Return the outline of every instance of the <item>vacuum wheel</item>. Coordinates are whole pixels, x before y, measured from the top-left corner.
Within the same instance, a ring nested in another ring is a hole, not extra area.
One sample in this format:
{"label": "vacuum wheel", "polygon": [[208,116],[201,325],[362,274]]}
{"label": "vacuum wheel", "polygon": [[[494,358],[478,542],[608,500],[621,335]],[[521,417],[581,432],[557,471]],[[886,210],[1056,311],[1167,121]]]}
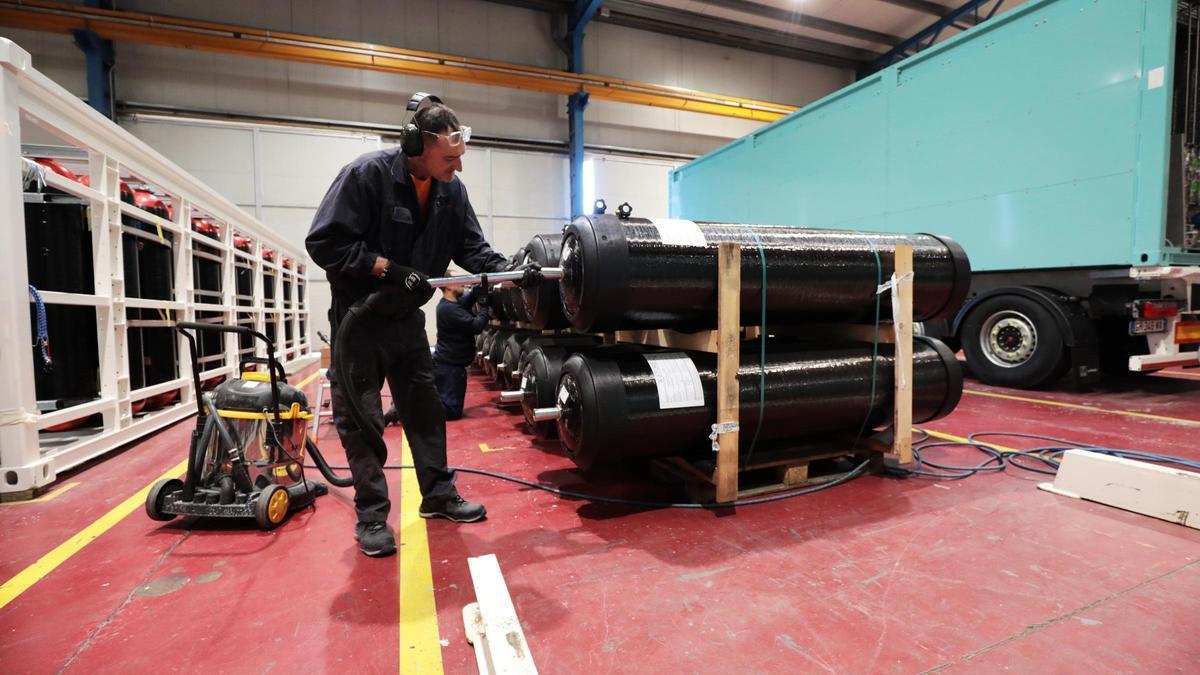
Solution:
{"label": "vacuum wheel", "polygon": [[256,522],[261,529],[268,530],[274,529],[284,521],[289,511],[290,501],[289,493],[281,485],[271,484],[260,491],[254,507]]}
{"label": "vacuum wheel", "polygon": [[169,521],[175,519],[175,514],[164,512],[165,499],[168,495],[183,488],[183,482],[178,479],[163,479],[155,483],[147,495],[145,506],[148,516],[152,519],[158,521]]}

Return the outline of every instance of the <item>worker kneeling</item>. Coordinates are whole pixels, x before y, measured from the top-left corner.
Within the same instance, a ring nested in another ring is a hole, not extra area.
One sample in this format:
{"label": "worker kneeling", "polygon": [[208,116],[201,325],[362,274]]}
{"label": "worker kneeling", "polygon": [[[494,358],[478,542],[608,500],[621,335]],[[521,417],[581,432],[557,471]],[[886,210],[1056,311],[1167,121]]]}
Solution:
{"label": "worker kneeling", "polygon": [[[336,427],[354,478],[357,521],[355,536],[364,555],[381,557],[395,552],[394,534],[385,523],[391,507],[383,468],[388,452],[382,436],[384,425],[380,391],[385,380],[390,384],[412,452],[422,498],[419,514],[425,518],[439,517],[469,523],[486,517],[485,507],[465,501],[456,491],[454,474],[447,466],[444,410],[434,384],[432,361],[421,306],[434,294],[428,276],[444,274],[451,260],[472,273],[504,270],[508,261],[485,241],[463,184],[456,176],[471,133],[438,98],[418,93],[409,103],[413,121],[402,129],[402,146],[365,154],[341,169],[318,209],[305,242],[312,259],[326,271],[332,289],[333,366],[329,373]],[[522,284],[541,283],[540,272],[530,268]]]}
{"label": "worker kneeling", "polygon": [[[437,341],[433,356],[433,362],[435,383],[444,408],[446,421],[457,420],[462,418],[467,384],[466,366],[474,359],[475,351],[474,336],[479,334],[487,324],[490,316],[486,302],[487,294],[483,286],[476,286],[465,292],[461,288],[449,287],[443,289],[443,296],[437,307]],[[478,311],[473,310],[478,302]]]}

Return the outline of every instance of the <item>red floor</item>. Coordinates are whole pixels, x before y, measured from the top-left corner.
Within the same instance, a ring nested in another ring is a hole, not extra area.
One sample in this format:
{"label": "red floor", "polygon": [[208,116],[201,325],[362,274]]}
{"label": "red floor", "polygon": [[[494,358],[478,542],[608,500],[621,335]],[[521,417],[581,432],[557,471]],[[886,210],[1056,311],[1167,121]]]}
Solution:
{"label": "red floor", "polygon": [[[727,512],[637,509],[582,503],[468,474],[460,477],[461,492],[488,505],[490,519],[480,524],[427,523],[443,668],[450,673],[476,673],[472,651],[463,637],[461,608],[475,599],[465,558],[495,552],[541,672],[914,672],[947,666],[984,671],[1189,671],[1200,659],[1200,532],[1095,504],[1068,500],[1035,489],[1042,476],[1011,470],[948,483],[869,476],[815,495]],[[353,510],[347,493],[336,490],[274,532],[202,522],[155,523],[139,507],[0,610],[0,671],[5,673],[84,672],[389,672],[398,669],[400,644],[397,558],[374,560],[358,555],[352,538]],[[1122,379],[1090,394],[1006,391],[971,382],[958,411],[928,428],[957,436],[996,428],[1199,457],[1200,379],[1192,372]],[[191,424],[182,423],[59,481],[76,486],[47,501],[0,506],[0,580],[8,580],[182,460]],[[671,495],[647,480],[617,472],[586,482],[551,444],[533,444],[516,416],[494,408],[495,390],[472,377],[466,419],[449,426],[451,463],[500,471],[583,491],[655,499]],[[342,455],[331,427],[325,427],[320,444],[334,462]],[[946,453],[962,464],[977,459],[968,449]],[[1057,406],[987,394],[1071,403]],[[1032,447],[1021,439],[994,439],[1012,447]],[[399,454],[399,430],[387,434]]]}

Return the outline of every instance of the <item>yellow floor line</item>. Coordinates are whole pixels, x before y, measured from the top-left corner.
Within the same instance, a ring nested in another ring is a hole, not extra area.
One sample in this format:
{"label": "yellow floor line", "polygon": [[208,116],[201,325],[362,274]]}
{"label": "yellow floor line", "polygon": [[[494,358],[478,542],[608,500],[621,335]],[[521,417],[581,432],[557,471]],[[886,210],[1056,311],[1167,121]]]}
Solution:
{"label": "yellow floor line", "polygon": [[48,493],[38,497],[26,500],[0,503],[0,507],[15,506],[37,503],[47,502],[54,499],[80,484],[79,482],[71,482]]}
{"label": "yellow floor line", "polygon": [[310,383],[320,375],[320,370],[319,368],[297,384],[296,387],[298,389],[302,389]]}
{"label": "yellow floor line", "polygon": [[52,572],[70,558],[114,526],[133,511],[143,506],[148,492],[158,480],[177,477],[186,469],[187,459],[174,467],[102,516],[87,527],[57,547],[4,583],[0,588],[0,610],[14,600],[29,588]]}
{"label": "yellow floor line", "polygon": [[[421,498],[415,472],[405,469],[401,474],[399,557],[399,669],[401,673],[440,674],[443,668],[427,533],[425,520],[418,515]],[[414,463],[406,436],[402,443],[402,463],[408,465]]]}
{"label": "yellow floor line", "polygon": [[[967,438],[925,429],[920,429],[931,436],[943,440],[964,443],[970,442]],[[1000,445],[987,441],[981,441],[979,442],[995,449],[1003,453],[1017,452],[1012,448]]]}
{"label": "yellow floor line", "polygon": [[1025,402],[1050,406],[1083,410],[1100,413],[1125,416],[1195,426],[1200,426],[1200,420],[1195,420],[1150,414],[1131,411],[1106,409],[1093,406],[996,393],[964,389],[963,393],[972,395]]}

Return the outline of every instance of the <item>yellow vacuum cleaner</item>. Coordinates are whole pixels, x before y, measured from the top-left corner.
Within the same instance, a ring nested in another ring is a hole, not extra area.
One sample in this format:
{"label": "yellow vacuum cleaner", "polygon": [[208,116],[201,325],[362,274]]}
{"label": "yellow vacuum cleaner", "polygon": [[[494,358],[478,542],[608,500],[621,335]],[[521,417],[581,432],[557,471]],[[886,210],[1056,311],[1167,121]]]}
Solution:
{"label": "yellow vacuum cleaner", "polygon": [[[290,512],[307,506],[329,490],[323,482],[304,478],[304,464],[306,451],[325,478],[336,487],[349,487],[353,479],[340,477],[333,472],[306,431],[311,415],[306,397],[300,389],[287,384],[284,370],[274,356],[274,343],[266,336],[246,327],[181,321],[175,326],[189,341],[198,413],[190,444],[187,472],[184,479],[163,479],[153,486],[146,499],[146,512],[153,520],[168,521],[178,516],[253,518],[260,528],[270,530],[282,523]],[[255,357],[242,360],[239,365],[240,378],[224,381],[211,392],[202,392],[195,334],[188,331],[215,331],[249,335],[266,343],[266,358]],[[266,372],[256,371],[253,364],[266,364]]]}

